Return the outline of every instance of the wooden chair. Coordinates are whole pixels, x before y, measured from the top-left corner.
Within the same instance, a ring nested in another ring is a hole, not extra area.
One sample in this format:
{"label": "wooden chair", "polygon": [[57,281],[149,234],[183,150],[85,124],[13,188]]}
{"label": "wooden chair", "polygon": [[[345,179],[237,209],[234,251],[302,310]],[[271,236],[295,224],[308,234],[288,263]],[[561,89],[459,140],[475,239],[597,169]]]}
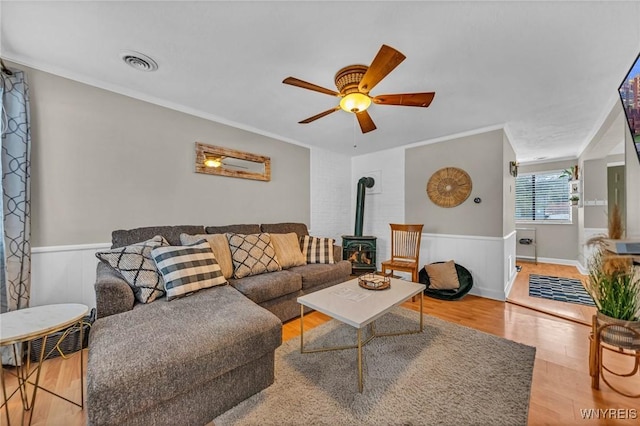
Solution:
{"label": "wooden chair", "polygon": [[386,275],[388,270],[391,271],[412,272],[412,282],[418,282],[419,260],[420,246],[423,224],[390,224],[391,230],[391,259],[382,262],[382,272]]}

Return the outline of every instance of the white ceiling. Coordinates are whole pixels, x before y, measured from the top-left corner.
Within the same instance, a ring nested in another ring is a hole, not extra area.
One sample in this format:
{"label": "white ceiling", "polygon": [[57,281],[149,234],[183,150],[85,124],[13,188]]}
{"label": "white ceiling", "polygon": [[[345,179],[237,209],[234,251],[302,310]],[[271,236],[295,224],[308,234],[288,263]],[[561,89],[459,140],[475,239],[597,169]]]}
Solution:
{"label": "white ceiling", "polygon": [[[640,49],[640,2],[486,2],[478,1],[456,2],[310,2],[178,2],[56,2],[1,2],[1,54],[6,59],[91,84],[293,142],[356,155],[505,124],[520,161],[578,156],[617,101],[617,89]],[[280,83],[290,75],[334,90],[333,77],[338,68],[351,64],[369,64],[383,43],[402,51],[408,58],[374,89],[371,94],[435,91],[436,96],[429,109],[374,105],[368,110],[379,129],[365,135],[354,131],[354,115],[341,111],[304,126],[296,122],[337,105],[337,98]],[[139,72],[121,63],[119,52],[126,49],[142,52],[157,60],[159,70],[152,73]]]}

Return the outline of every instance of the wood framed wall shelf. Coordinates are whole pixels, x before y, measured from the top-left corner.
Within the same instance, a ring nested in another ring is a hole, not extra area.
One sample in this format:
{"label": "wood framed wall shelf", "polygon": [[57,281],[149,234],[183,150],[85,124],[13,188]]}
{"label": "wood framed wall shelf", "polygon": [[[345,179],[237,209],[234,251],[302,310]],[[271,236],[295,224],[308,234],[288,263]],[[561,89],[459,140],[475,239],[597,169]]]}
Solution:
{"label": "wood framed wall shelf", "polygon": [[270,181],[271,176],[270,157],[258,155],[232,149],[196,142],[195,147],[196,150],[195,171],[199,173],[240,178],[265,181]]}

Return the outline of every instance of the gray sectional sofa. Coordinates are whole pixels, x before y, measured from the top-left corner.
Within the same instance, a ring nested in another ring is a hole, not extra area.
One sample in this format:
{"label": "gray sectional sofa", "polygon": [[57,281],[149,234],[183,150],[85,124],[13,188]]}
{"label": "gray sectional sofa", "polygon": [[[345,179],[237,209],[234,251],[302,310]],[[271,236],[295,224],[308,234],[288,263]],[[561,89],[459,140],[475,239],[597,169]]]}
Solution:
{"label": "gray sectional sofa", "polygon": [[[281,343],[282,322],[300,315],[297,297],[348,280],[351,273],[351,263],[341,260],[341,248],[336,246],[334,250],[335,264],[309,264],[280,271],[228,280],[230,285],[212,287],[179,299],[168,301],[164,298],[148,304],[136,304],[132,290],[120,274],[106,263],[100,262],[97,267],[96,294],[98,317],[91,330],[87,376],[87,398],[88,420],[90,425],[149,425],[174,424],[195,425],[204,424],[248,397],[269,386],[274,381],[274,351]],[[219,227],[189,226],[150,227],[112,232],[112,248],[122,247],[162,235],[173,245],[180,245],[180,234],[255,233],[281,233],[296,232],[299,237],[308,234],[306,225],[293,223],[255,225],[235,225]]]}

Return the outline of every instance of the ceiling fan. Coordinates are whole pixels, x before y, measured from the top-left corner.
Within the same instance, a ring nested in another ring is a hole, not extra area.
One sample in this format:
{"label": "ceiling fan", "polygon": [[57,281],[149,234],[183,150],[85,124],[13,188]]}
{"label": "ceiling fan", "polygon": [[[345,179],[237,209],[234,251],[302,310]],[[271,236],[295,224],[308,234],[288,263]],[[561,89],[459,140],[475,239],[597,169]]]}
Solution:
{"label": "ceiling fan", "polygon": [[363,134],[377,129],[374,123],[366,109],[373,103],[380,105],[395,105],[419,107],[428,107],[435,96],[435,92],[378,95],[373,97],[368,94],[373,88],[406,58],[402,53],[387,45],[382,46],[370,66],[360,65],[350,65],[339,70],[335,76],[335,82],[338,92],[292,77],[284,78],[283,83],[342,98],[337,106],[313,116],[299,122],[301,124],[307,124],[341,109],[355,114]]}

